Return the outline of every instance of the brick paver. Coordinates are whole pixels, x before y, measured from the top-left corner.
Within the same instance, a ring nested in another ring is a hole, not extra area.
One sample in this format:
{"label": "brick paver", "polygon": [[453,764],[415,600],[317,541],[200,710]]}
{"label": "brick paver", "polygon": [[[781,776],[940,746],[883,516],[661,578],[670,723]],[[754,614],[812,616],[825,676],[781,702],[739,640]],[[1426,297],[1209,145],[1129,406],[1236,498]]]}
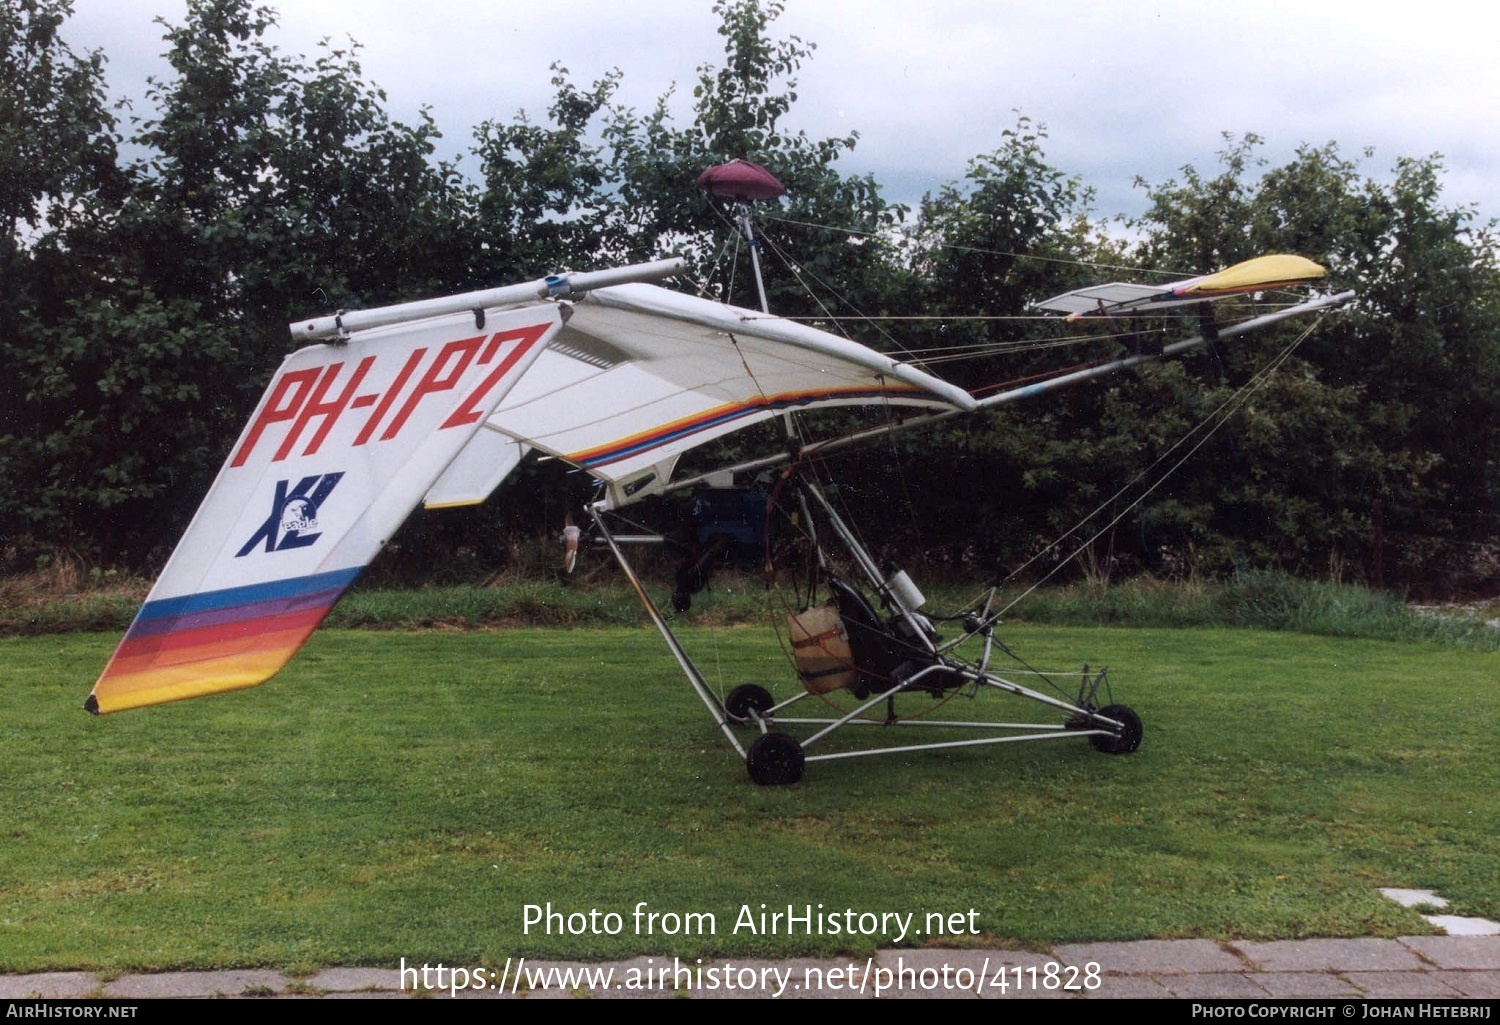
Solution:
{"label": "brick paver", "polygon": [[[715,960],[700,967],[720,969],[720,985],[712,990],[693,975],[685,985],[630,987],[623,982],[669,966],[670,959],[642,957],[599,965],[564,962],[527,962],[530,969],[612,969],[614,985],[598,992],[583,988],[506,992],[488,989],[419,994],[428,998],[572,999],[578,997],[629,998],[807,997],[825,996],[874,998],[877,983],[885,987],[880,998],[1045,999],[1179,998],[1224,999],[1371,998],[1500,999],[1500,936],[1426,936],[1395,939],[1322,939],[1263,942],[1247,941],[1161,940],[1062,945],[1046,951],[903,949],[841,959]],[[341,967],[297,978],[266,969],[124,975],[106,980],[89,973],[61,972],[0,976],[0,999],[151,999],[177,997],[407,998],[415,995],[397,969]],[[1045,988],[1047,978],[1083,980],[1082,969],[1091,961],[1099,967],[1088,989]],[[737,970],[732,990],[722,983],[726,960]],[[1047,974],[1048,964],[1081,969],[1078,975]],[[1015,986],[1017,968],[1024,985]]]}

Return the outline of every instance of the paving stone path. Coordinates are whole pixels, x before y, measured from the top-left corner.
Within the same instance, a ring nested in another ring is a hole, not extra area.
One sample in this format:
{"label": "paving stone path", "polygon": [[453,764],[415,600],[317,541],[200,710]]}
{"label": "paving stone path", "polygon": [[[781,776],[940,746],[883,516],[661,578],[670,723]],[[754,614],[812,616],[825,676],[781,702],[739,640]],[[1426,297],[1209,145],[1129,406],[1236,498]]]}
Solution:
{"label": "paving stone path", "polygon": [[[479,989],[420,989],[410,968],[404,978],[397,968],[331,968],[300,979],[264,969],[126,975],[107,979],[79,972],[0,976],[0,999],[132,999],[224,997],[303,998],[637,998],[799,997],[1004,999],[1215,998],[1245,999],[1304,998],[1351,1000],[1379,998],[1500,999],[1500,936],[1423,936],[1394,939],[1333,939],[1273,942],[1177,940],[1061,945],[1048,953],[921,949],[886,950],[867,960],[724,960],[673,966],[670,959],[641,957],[610,963],[527,962],[528,973],[547,972],[558,984],[531,989],[492,982]],[[1078,989],[1045,988],[1050,975],[1056,987],[1071,980]],[[1059,965],[1077,967],[1072,976],[1057,975]],[[611,985],[599,987],[600,972],[608,972]]]}

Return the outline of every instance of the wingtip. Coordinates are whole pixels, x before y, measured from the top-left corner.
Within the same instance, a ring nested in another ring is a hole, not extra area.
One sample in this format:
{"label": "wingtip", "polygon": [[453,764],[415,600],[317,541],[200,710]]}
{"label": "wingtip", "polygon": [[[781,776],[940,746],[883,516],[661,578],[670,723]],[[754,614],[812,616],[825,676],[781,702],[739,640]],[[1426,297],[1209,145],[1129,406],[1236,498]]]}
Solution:
{"label": "wingtip", "polygon": [[85,711],[92,715],[99,715],[101,714],[96,696],[92,692],[86,700],[83,707]]}

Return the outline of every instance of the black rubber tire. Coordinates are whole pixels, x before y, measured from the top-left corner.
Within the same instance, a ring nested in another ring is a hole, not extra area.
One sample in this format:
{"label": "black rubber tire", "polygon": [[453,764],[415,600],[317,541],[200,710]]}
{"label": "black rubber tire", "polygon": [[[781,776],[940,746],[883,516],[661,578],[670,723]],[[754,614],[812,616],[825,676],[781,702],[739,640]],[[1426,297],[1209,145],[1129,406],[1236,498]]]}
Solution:
{"label": "black rubber tire", "polygon": [[789,785],[802,780],[805,770],[805,757],[800,742],[787,733],[772,732],[760,735],[750,746],[747,753],[746,766],[752,780],[760,786]]}
{"label": "black rubber tire", "polygon": [[724,708],[727,715],[736,722],[747,723],[753,721],[752,712],[763,714],[771,709],[775,703],[769,691],[757,684],[748,683],[737,686],[731,690],[724,702]]}
{"label": "black rubber tire", "polygon": [[1088,739],[1096,750],[1109,754],[1127,754],[1139,749],[1143,734],[1143,725],[1138,715],[1126,705],[1110,705],[1098,710],[1097,715],[1122,723],[1125,728],[1123,733],[1117,736],[1095,734]]}

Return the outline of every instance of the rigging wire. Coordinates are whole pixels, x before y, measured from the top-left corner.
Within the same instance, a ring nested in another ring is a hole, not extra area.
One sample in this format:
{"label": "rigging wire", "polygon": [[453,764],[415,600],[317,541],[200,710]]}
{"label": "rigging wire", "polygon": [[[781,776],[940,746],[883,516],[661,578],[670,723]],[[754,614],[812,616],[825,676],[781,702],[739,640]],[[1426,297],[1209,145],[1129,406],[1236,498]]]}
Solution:
{"label": "rigging wire", "polygon": [[[1043,321],[1058,324],[1058,317],[1048,314],[943,316],[914,315],[870,317],[837,289],[788,255],[775,239],[762,233],[759,240],[766,251],[772,252],[822,312],[820,316],[788,317],[779,319],[826,323],[848,338],[845,321],[859,320],[870,326],[896,352],[924,366],[1137,338],[1143,334],[1137,325],[1122,331],[1068,335],[1037,340],[977,342],[909,348],[883,327],[884,323],[929,321],[985,323]],[[1150,464],[1074,525],[1001,581],[1006,584],[1085,530],[1138,486],[1140,493],[1031,585],[994,614],[998,619],[1080,556],[1161,487],[1260,391],[1322,321],[1321,316]],[[1097,269],[1119,270],[1165,277],[1191,275],[1122,265],[938,243],[940,248]],[[977,394],[1064,374],[1106,362],[1113,356],[1100,358],[972,390]],[[900,493],[913,517],[913,536],[918,536],[915,512],[893,433],[888,435]],[[1001,642],[999,649],[1066,698],[1066,692],[1048,673],[1036,669]],[[765,216],[769,222],[875,237],[876,233],[811,224],[786,217]],[[815,284],[854,313],[851,317],[835,314],[811,284]],[[1259,296],[1249,302],[1253,309],[1279,308],[1281,304],[1261,301]],[[823,462],[815,458],[804,469],[816,479],[814,465]],[[865,545],[852,521],[846,520],[860,545]],[[715,204],[715,212],[728,223]],[[739,233],[735,230],[737,254]]]}
{"label": "rigging wire", "polygon": [[1123,495],[1151,474],[1197,434],[1202,434],[1182,456],[1107,523],[1075,548],[1072,554],[1059,562],[1023,592],[1007,603],[997,614],[1002,616],[1076,558],[1138,506],[1165,482],[1262,388],[1270,381],[1276,372],[1324,319],[1320,317],[1315,320],[1244,384],[1156,459],[1071,528],[1006,576],[1002,584],[1011,580],[1081,530]]}
{"label": "rigging wire", "polygon": [[[1133,264],[1078,259],[1004,250],[946,242],[935,242],[931,248],[1078,267],[1093,270],[1117,271],[1140,275],[1153,275],[1164,278],[1191,278],[1204,273],[1197,269],[1146,268]],[[931,320],[956,321],[979,320],[1056,320],[1056,316],[1045,314],[994,315],[915,315],[875,317],[857,312],[854,317],[838,317],[831,315],[826,319],[836,321],[846,319],[869,321]],[[879,231],[816,223],[766,212],[761,214],[760,221],[788,225],[872,239],[889,237]],[[717,205],[709,203],[713,213],[737,232],[737,228]],[[778,249],[777,253],[789,269],[801,280],[793,261]],[[1267,293],[1295,295],[1284,289],[1267,289]],[[1256,307],[1281,308],[1276,304],[1255,303]],[[783,317],[788,320],[815,320],[810,317]],[[836,290],[814,276],[818,283],[838,294]]]}
{"label": "rigging wire", "polygon": [[[878,322],[1027,322],[1031,321],[1059,323],[1061,318],[1055,313],[1021,314],[958,314],[950,313],[928,314],[855,314],[844,316],[833,314],[823,316],[757,313],[747,319],[769,319],[800,322],[839,322],[843,321]],[[1241,302],[1259,312],[1270,312],[1296,305],[1304,300],[1287,291],[1267,288],[1261,294],[1284,293],[1288,296],[1285,302],[1249,301],[1242,298]],[[1089,318],[1094,324],[1102,321],[1098,318]],[[1169,312],[1172,307],[1158,312]]]}
{"label": "rigging wire", "polygon": [[[1103,334],[1072,335],[1057,339],[1006,341],[926,348],[913,348],[906,346],[878,325],[883,320],[941,321],[966,318],[926,317],[874,317],[861,313],[855,305],[826,282],[809,272],[807,276],[834,295],[847,306],[857,312],[855,317],[835,317],[805,280],[802,267],[790,258],[774,241],[762,235],[762,243],[774,252],[807,293],[825,312],[825,317],[788,317],[779,319],[803,321],[829,320],[836,325],[844,336],[853,340],[843,326],[845,320],[859,320],[870,324],[893,348],[924,368],[934,364],[995,355],[1024,353],[1112,339],[1123,339],[1138,335],[1140,331],[1126,331]],[[1042,320],[1057,323],[1056,316],[1029,316],[1012,318],[999,316],[976,318],[982,320]],[[1006,386],[1002,384],[985,386],[985,390]],[[1073,367],[1051,373],[1062,373],[1077,367]],[[929,357],[928,353],[944,353]]]}
{"label": "rigging wire", "polygon": [[1058,368],[1005,381],[997,382],[971,389],[971,394],[977,397],[987,392],[996,391],[1033,381],[1053,378],[1104,364],[1112,361],[1116,357],[1108,356],[1066,367]]}
{"label": "rigging wire", "polygon": [[[1138,327],[1099,333],[1077,333],[1050,339],[1007,340],[958,346],[913,347],[906,345],[881,326],[885,322],[1042,322],[1057,324],[1060,320],[1055,314],[913,315],[871,315],[864,312],[839,290],[795,261],[772,237],[762,232],[760,239],[763,247],[772,251],[823,313],[819,316],[787,316],[776,318],[789,321],[831,323],[846,338],[853,339],[844,326],[845,320],[867,323],[895,350],[922,367],[968,358],[1043,351],[1047,349],[1107,340],[1126,340],[1140,335]],[[998,255],[1093,268],[1157,274],[1168,277],[1191,276],[1191,272],[1153,271],[1129,266],[991,250],[974,250]],[[1289,292],[1268,289],[1265,294],[1285,294],[1290,298],[1284,303],[1251,300],[1248,304],[1255,312],[1269,312],[1302,300]],[[809,279],[852,311],[852,316],[835,315],[809,283]],[[808,227],[824,227],[792,219],[767,215],[764,220]],[[876,233],[844,228],[828,228],[843,233],[872,236]],[[972,249],[940,243],[939,248]],[[959,349],[968,349],[968,355],[959,354]]]}
{"label": "rigging wire", "polygon": [[[846,336],[843,321],[860,320],[870,324],[891,346],[922,366],[1006,354],[1017,354],[1139,336],[1139,329],[1096,334],[1079,334],[1050,339],[952,345],[915,349],[907,347],[879,325],[884,322],[941,320],[986,322],[1043,320],[1057,323],[1057,317],[1045,314],[948,316],[935,315],[873,316],[863,313],[837,289],[790,258],[776,242],[763,234],[761,238],[824,313],[821,317],[786,317],[780,319],[831,322]],[[1189,451],[1103,528],[1006,607],[1006,611],[1056,573],[1149,496],[1259,389],[1322,320],[1318,318],[1256,375],[1157,459],[1073,527],[1033,556],[1005,579],[1012,579],[1068,539],[1158,467],[1199,431],[1205,432]],[[1194,272],[1144,269],[1135,266],[1004,251],[937,242],[939,248],[1091,268],[1171,276],[1190,276]],[[1107,362],[1108,356],[1071,366],[973,389],[974,395],[1066,373]],[[767,214],[765,221],[865,237],[880,237],[878,232],[825,225]],[[808,278],[831,293],[854,312],[853,316],[835,316],[809,285]],[[1282,304],[1252,301],[1254,309],[1277,309]],[[730,223],[716,205],[711,205],[720,218]]]}
{"label": "rigging wire", "polygon": [[872,324],[879,335],[897,351],[909,357],[913,362],[920,363],[920,359],[901,342],[877,324],[838,290],[811,272],[806,275],[855,312],[856,318],[835,318],[815,292],[804,281],[804,268],[790,257],[773,239],[763,238],[762,243],[772,250],[807,292],[848,340],[853,340],[843,328],[842,321],[848,319],[856,319]]}
{"label": "rigging wire", "polygon": [[729,272],[726,284],[726,295],[733,296],[740,260],[740,255],[742,239],[737,231],[733,236],[734,242],[733,253],[729,260]]}
{"label": "rigging wire", "polygon": [[[947,242],[934,243],[934,248],[1017,259],[1051,263],[1101,270],[1114,270],[1142,274],[1153,274],[1165,277],[1190,277],[1202,272],[1161,269],[1150,269],[1128,264],[1116,264],[993,249]],[[870,238],[881,238],[881,233],[874,231],[821,224],[767,214],[763,219],[797,226]]]}
{"label": "rigging wire", "polygon": [[[724,240],[717,253],[710,262],[710,267],[708,275],[699,279],[697,295],[701,298],[707,297],[710,287],[721,275],[726,260],[733,260],[738,252],[738,245],[737,236],[731,234],[725,236]],[[730,254],[731,246],[735,251],[734,255]]]}
{"label": "rigging wire", "polygon": [[888,444],[890,465],[894,468],[904,506],[910,518],[911,524],[911,538],[915,540],[918,551],[924,553],[928,550],[924,540],[920,522],[916,514],[916,509],[904,471],[904,465],[896,438],[898,420],[886,395],[882,404],[887,423],[886,440]]}

